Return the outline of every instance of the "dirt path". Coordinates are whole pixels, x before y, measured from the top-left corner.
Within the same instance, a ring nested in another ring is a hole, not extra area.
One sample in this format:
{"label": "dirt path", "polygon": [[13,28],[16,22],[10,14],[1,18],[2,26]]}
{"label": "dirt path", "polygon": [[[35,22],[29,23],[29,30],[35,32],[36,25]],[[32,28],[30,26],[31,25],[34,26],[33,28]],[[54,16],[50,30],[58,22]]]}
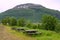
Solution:
{"label": "dirt path", "polygon": [[0,40],[22,40],[19,38],[14,36],[7,32],[5,27],[4,26],[0,26]]}

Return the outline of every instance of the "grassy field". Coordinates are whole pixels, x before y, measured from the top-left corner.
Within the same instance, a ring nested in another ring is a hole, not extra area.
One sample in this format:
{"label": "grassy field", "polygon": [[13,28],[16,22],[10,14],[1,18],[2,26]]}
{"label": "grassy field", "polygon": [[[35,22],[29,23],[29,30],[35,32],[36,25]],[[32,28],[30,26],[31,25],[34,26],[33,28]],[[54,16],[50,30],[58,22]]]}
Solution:
{"label": "grassy field", "polygon": [[[6,30],[10,35],[11,36],[15,38],[17,38],[17,40],[60,40],[60,33],[57,33],[53,31],[48,31],[50,30],[46,31],[48,30],[37,30],[42,33],[41,35],[31,36],[29,36],[21,32],[18,32],[14,30],[11,30],[11,27],[7,26],[5,26]],[[14,38],[13,40],[15,40]],[[9,36],[9,35],[8,34],[8,36]]]}

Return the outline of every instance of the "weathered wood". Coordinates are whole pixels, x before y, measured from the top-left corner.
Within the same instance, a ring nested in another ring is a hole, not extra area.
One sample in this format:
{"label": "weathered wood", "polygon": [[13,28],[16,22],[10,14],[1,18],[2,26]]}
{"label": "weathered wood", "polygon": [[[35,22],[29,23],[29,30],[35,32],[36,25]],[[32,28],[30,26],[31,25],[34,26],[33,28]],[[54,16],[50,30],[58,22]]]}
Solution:
{"label": "weathered wood", "polygon": [[42,34],[36,30],[26,30],[25,33],[29,35],[35,35]]}
{"label": "weathered wood", "polygon": [[29,33],[36,33],[38,31],[34,30],[27,30],[24,32]]}
{"label": "weathered wood", "polygon": [[25,29],[23,28],[18,28],[15,30],[20,31],[25,31]]}
{"label": "weathered wood", "polygon": [[13,27],[13,28],[10,29],[15,30],[17,29]]}

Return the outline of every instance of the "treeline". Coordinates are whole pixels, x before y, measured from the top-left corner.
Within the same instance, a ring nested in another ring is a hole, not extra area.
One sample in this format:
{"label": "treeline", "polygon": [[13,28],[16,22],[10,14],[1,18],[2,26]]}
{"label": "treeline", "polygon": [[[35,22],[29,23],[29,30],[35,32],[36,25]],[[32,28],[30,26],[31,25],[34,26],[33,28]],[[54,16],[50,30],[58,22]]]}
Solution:
{"label": "treeline", "polygon": [[27,27],[33,29],[42,29],[49,30],[53,31],[60,32],[60,25],[59,21],[56,17],[49,15],[43,15],[41,20],[39,21],[42,21],[38,23],[34,23],[30,22],[27,20],[23,18],[17,19],[13,17],[7,17],[1,20],[1,23],[5,25],[15,26],[19,27],[17,26],[22,27]]}
{"label": "treeline", "polygon": [[14,17],[7,17],[1,20],[2,24],[6,25],[15,26],[22,26],[23,24],[23,27],[25,23],[25,19],[24,18],[18,19],[17,19]]}

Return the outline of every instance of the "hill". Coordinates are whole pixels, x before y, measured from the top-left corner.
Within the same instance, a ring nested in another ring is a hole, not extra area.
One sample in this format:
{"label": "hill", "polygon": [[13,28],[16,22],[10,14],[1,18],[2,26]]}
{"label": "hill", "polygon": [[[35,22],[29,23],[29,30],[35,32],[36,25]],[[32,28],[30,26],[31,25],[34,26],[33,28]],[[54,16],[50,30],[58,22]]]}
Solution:
{"label": "hill", "polygon": [[5,18],[7,16],[12,16],[18,18],[22,18],[22,17],[27,19],[28,20],[32,20],[30,21],[36,22],[40,21],[42,17],[42,15],[47,14],[51,14],[49,15],[56,16],[59,20],[60,18],[60,11],[51,9],[49,9],[43,6],[38,4],[27,3],[25,4],[18,5],[13,8],[1,13],[0,15],[0,19]]}

